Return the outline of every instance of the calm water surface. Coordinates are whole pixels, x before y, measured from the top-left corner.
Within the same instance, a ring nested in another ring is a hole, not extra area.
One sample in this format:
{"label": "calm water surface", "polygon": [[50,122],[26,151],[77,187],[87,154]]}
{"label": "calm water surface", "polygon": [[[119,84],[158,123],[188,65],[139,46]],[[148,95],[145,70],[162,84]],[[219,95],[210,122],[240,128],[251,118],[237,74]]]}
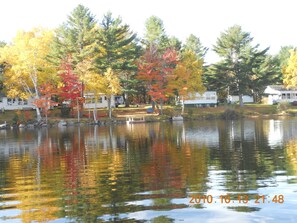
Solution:
{"label": "calm water surface", "polygon": [[71,127],[34,130],[0,130],[0,222],[184,222],[297,222],[297,119],[273,120],[258,120],[218,121],[211,121],[140,124],[98,127]]}

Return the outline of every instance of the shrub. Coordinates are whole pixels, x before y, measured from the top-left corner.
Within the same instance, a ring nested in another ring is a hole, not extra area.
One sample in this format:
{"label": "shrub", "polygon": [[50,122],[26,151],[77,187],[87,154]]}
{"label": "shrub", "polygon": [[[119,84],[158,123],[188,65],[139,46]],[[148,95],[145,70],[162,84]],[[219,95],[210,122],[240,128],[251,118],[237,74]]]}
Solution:
{"label": "shrub", "polygon": [[277,107],[277,111],[280,112],[286,111],[288,108],[289,107],[289,103],[287,102],[282,102],[278,103]]}
{"label": "shrub", "polygon": [[66,118],[70,117],[70,114],[71,108],[67,107],[61,107],[61,117]]}
{"label": "shrub", "polygon": [[230,120],[237,119],[241,117],[240,113],[239,113],[236,111],[232,109],[228,109],[230,108],[226,109],[221,115],[221,118],[226,120]]}

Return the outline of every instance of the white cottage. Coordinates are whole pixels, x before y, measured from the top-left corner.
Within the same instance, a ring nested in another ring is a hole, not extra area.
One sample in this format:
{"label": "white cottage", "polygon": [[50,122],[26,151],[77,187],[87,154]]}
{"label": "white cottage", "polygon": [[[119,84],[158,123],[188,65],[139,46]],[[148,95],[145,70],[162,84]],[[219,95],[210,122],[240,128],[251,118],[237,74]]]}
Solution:
{"label": "white cottage", "polygon": [[[228,103],[233,104],[239,103],[240,99],[238,95],[229,95],[227,99]],[[254,103],[254,98],[251,96],[247,95],[243,95],[242,98],[243,103]]]}
{"label": "white cottage", "polygon": [[292,102],[297,101],[297,89],[291,88],[286,88],[285,86],[281,85],[271,85],[267,86],[264,92],[264,94],[266,94],[268,98],[267,104],[273,104],[281,102]]}
{"label": "white cottage", "polygon": [[27,100],[22,99],[18,98],[9,98],[5,96],[1,95],[3,96],[0,95],[0,107],[1,111],[6,110],[28,110],[35,109],[35,105],[33,105],[34,98],[30,98]]}
{"label": "white cottage", "polygon": [[[85,101],[84,106],[85,109],[94,109],[95,107],[98,108],[106,108],[108,107],[108,103],[107,98],[105,95],[102,95],[97,98],[97,100],[96,102],[94,96],[92,93],[88,93],[83,97],[85,97]],[[124,103],[123,97],[121,96],[112,96],[111,99],[111,107],[116,107],[119,105]]]}
{"label": "white cottage", "polygon": [[188,98],[184,100],[184,106],[189,107],[216,107],[217,105],[218,100],[216,91],[207,91],[202,94],[202,95],[198,93],[192,94],[190,94]]}

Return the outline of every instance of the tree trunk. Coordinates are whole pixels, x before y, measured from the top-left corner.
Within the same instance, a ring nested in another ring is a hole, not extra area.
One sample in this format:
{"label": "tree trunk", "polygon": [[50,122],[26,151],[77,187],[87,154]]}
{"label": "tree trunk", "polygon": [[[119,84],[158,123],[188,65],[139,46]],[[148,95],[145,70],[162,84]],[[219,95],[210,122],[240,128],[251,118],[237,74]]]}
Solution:
{"label": "tree trunk", "polygon": [[36,109],[37,121],[40,122],[42,118],[41,116],[40,109],[36,106],[34,107],[36,107],[35,111]]}
{"label": "tree trunk", "polygon": [[94,104],[93,114],[94,122],[97,123],[97,97],[94,97],[95,103],[94,102],[95,106]]}
{"label": "tree trunk", "polygon": [[182,101],[181,99],[182,107],[182,111],[181,113],[183,116],[184,112],[184,97],[182,95]]}
{"label": "tree trunk", "polygon": [[77,110],[77,114],[78,124],[80,121],[80,110],[79,106],[78,97],[76,99]]}
{"label": "tree trunk", "polygon": [[112,114],[111,103],[111,97],[109,97],[107,98],[108,106],[108,114],[110,115],[108,115],[110,119],[112,118]]}
{"label": "tree trunk", "polygon": [[155,110],[156,104],[154,100],[152,100],[152,108],[154,112]]}
{"label": "tree trunk", "polygon": [[243,95],[241,94],[239,94],[239,99],[240,107],[243,107],[244,103],[243,105]]}
{"label": "tree trunk", "polygon": [[128,98],[128,94],[126,93],[124,93],[124,95],[125,107],[129,107],[130,103]]}

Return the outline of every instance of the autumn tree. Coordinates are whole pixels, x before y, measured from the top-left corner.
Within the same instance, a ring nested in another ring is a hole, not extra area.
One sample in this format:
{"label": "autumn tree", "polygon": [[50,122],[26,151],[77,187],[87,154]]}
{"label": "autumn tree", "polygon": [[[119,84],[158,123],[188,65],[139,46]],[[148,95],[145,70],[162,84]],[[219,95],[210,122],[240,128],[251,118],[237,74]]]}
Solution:
{"label": "autumn tree", "polygon": [[101,22],[97,37],[96,54],[95,66],[96,66],[97,73],[106,73],[108,68],[113,69],[113,73],[120,81],[125,100],[127,107],[129,104],[128,96],[136,93],[136,89],[138,82],[135,77],[137,69],[135,61],[140,55],[140,47],[137,42],[136,34],[131,31],[129,26],[122,23],[121,17],[113,18],[111,13],[106,13]]}
{"label": "autumn tree", "polygon": [[[60,70],[64,84],[61,90],[69,90],[71,91],[62,93],[63,98],[71,101],[71,108],[77,107],[78,111],[78,120],[80,115],[79,112],[83,105],[84,87],[83,76],[84,74],[77,66],[87,60],[93,60],[95,53],[96,38],[98,27],[94,16],[93,16],[88,8],[82,5],[78,5],[71,13],[68,17],[67,21],[56,30],[53,44],[51,46],[51,51],[47,59]],[[65,65],[70,61],[68,61],[71,57],[71,64]],[[67,76],[71,76],[69,80],[67,80]]]}
{"label": "autumn tree", "polygon": [[174,84],[176,87],[177,94],[180,99],[182,102],[182,112],[183,114],[184,108],[183,103],[185,98],[187,98],[191,97],[191,94],[195,94],[197,92],[201,93],[205,91],[206,90],[204,86],[202,81],[203,67],[203,60],[201,59],[197,59],[197,56],[195,52],[190,50],[185,50],[181,55],[181,57],[174,71],[175,78],[174,80]]}
{"label": "autumn tree", "polygon": [[[112,109],[111,105],[112,97],[114,97],[114,95],[121,94],[122,92],[122,87],[121,87],[119,78],[115,75],[112,69],[113,68],[107,68],[107,71],[103,73],[98,73],[92,68],[94,65],[91,60],[87,60],[82,63],[78,64],[77,68],[84,72],[83,79],[82,79],[85,83],[84,87],[86,91],[95,102],[99,100],[97,99],[103,95],[107,98],[108,106],[107,105],[109,118],[113,117],[112,116]],[[94,120],[97,121],[96,116],[96,102],[93,110]]]}
{"label": "autumn tree", "polygon": [[284,79],[283,79],[285,86],[293,88],[296,88],[297,86],[297,51],[295,50],[291,50],[290,52],[290,56],[286,66],[285,65],[284,72]]}
{"label": "autumn tree", "polygon": [[160,113],[162,114],[162,110],[163,102],[167,100],[173,93],[174,86],[172,85],[172,81],[174,77],[173,71],[177,62],[177,53],[175,50],[169,49],[164,53],[162,55],[156,48],[152,46],[152,47],[148,48],[144,55],[140,59],[138,66],[138,78],[143,81],[144,81],[148,94],[151,98],[154,103],[161,105]]}
{"label": "autumn tree", "polygon": [[272,57],[272,63],[276,66],[277,72],[275,78],[275,84],[283,84],[284,73],[286,68],[288,64],[289,59],[291,54],[290,51],[295,50],[296,50],[296,47],[290,46],[282,46],[278,53]]}
{"label": "autumn tree", "polygon": [[106,95],[108,103],[108,110],[109,118],[113,117],[112,116],[112,114],[111,101],[113,96],[121,93],[122,89],[120,85],[120,81],[114,74],[112,69],[110,68],[108,68],[106,72],[104,74],[102,83],[104,91],[102,92],[105,96]]}
{"label": "autumn tree", "polygon": [[41,110],[45,117],[46,125],[48,122],[48,115],[51,108],[58,105],[58,103],[51,99],[54,97],[54,96],[58,94],[58,93],[57,89],[55,85],[51,83],[44,83],[40,86],[39,87],[40,97],[33,102],[33,104]]}
{"label": "autumn tree", "polygon": [[83,103],[84,101],[82,96],[83,86],[80,80],[78,75],[74,73],[72,66],[71,61],[68,60],[63,63],[61,68],[62,72],[59,75],[61,78],[62,85],[59,90],[61,99],[66,102],[69,103],[71,109],[77,108],[78,120],[79,122],[80,113],[80,109],[82,109]]}
{"label": "autumn tree", "polygon": [[[1,49],[1,57],[0,61],[7,64],[4,75],[5,79],[4,84],[7,90],[8,96],[13,98],[18,97],[25,99],[32,98],[36,99],[40,98],[39,86],[43,83],[45,83],[50,80],[56,82],[56,77],[55,72],[46,59],[50,49],[49,48],[53,38],[53,32],[51,31],[39,28],[28,32],[18,32],[17,35],[11,44],[7,45]],[[40,121],[41,119],[40,109],[36,107],[37,120]]]}
{"label": "autumn tree", "polygon": [[103,75],[97,73],[94,68],[94,64],[95,64],[92,60],[88,59],[87,59],[77,64],[77,68],[78,72],[84,74],[79,78],[85,83],[84,86],[84,90],[88,93],[86,93],[85,97],[87,101],[94,101],[95,103],[94,102],[95,105],[93,109],[93,113],[94,121],[97,122],[97,102],[105,90],[104,86],[103,84],[105,80],[104,81]]}

